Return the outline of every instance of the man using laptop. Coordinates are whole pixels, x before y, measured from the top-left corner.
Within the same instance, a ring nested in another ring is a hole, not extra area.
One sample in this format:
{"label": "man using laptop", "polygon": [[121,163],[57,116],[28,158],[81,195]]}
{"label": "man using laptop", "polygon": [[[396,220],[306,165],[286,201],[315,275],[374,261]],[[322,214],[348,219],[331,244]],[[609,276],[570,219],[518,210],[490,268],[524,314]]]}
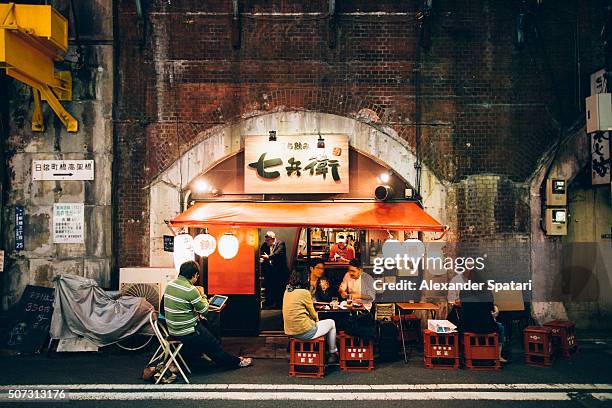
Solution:
{"label": "man using laptop", "polygon": [[209,301],[195,285],[199,276],[199,265],[192,260],[181,264],[178,277],[167,285],[164,295],[164,312],[169,334],[183,343],[183,354],[186,359],[197,362],[204,353],[218,365],[229,368],[238,368],[247,367],[252,364],[252,358],[237,357],[225,352],[217,339],[200,321],[200,316],[205,316],[209,309]]}

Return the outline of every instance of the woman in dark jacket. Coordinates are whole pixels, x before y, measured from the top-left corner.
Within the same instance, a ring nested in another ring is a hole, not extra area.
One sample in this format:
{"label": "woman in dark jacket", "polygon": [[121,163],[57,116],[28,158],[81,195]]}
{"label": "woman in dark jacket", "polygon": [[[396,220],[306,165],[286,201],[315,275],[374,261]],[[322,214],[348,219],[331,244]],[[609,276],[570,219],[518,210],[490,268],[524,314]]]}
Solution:
{"label": "woman in dark jacket", "polygon": [[[495,320],[496,312],[496,308],[493,302],[493,296],[491,291],[485,289],[481,290],[465,290],[460,292],[461,309],[460,318],[458,326],[461,333],[468,332],[480,334],[498,333],[500,348],[500,361],[504,363],[508,361],[501,356],[502,347],[505,340],[504,326]],[[472,278],[472,282],[481,282],[473,273]]]}

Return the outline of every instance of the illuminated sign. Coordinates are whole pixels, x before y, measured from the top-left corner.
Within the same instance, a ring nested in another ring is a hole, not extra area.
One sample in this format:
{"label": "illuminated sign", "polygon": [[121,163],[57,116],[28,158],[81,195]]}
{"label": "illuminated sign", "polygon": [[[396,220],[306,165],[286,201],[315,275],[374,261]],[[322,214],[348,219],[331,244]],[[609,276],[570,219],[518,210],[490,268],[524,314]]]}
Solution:
{"label": "illuminated sign", "polygon": [[324,147],[320,147],[321,143],[318,135],[283,136],[279,135],[275,141],[270,141],[268,136],[246,136],[245,141],[245,193],[349,193],[349,169],[348,136],[344,135],[324,135]]}

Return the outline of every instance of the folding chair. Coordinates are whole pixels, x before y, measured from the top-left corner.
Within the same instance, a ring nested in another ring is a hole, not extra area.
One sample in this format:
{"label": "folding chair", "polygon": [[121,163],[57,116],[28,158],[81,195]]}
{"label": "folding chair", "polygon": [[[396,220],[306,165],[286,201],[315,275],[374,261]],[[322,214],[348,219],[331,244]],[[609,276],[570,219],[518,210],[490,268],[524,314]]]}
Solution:
{"label": "folding chair", "polygon": [[164,367],[159,377],[155,383],[158,384],[172,364],[176,366],[186,383],[189,384],[189,381],[182,367],[182,365],[189,374],[191,371],[180,353],[183,346],[182,342],[175,340],[170,340],[166,329],[159,325],[154,311],[149,314],[149,321],[160,344],[149,363],[161,359],[162,363],[165,363]]}

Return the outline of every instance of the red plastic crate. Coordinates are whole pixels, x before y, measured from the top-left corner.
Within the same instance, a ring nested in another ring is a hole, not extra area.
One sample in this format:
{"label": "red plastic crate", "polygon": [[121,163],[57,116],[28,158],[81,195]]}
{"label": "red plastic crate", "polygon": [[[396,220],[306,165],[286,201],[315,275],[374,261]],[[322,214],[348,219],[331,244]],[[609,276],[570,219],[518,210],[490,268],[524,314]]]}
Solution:
{"label": "red plastic crate", "polygon": [[309,340],[300,340],[293,338],[290,339],[290,366],[289,375],[296,377],[313,377],[320,378],[324,376],[325,346],[325,338],[322,336],[315,339]]}
{"label": "red plastic crate", "polygon": [[575,325],[573,322],[565,320],[555,320],[545,324],[544,327],[550,327],[552,331],[553,341],[553,346],[560,350],[561,354],[565,357],[568,358],[575,354],[578,350],[577,339],[575,329]]}
{"label": "red plastic crate", "polygon": [[523,330],[524,345],[525,361],[526,365],[545,367],[550,367],[552,364],[553,353],[552,338],[552,330],[550,327],[538,326],[528,326]]}
{"label": "red plastic crate", "polygon": [[500,350],[498,335],[497,333],[481,334],[467,332],[463,334],[463,344],[465,365],[467,369],[482,370],[498,370],[501,366],[499,358]]}
{"label": "red plastic crate", "polygon": [[373,346],[373,342],[353,337],[344,332],[340,332],[339,337],[340,345],[339,349],[340,359],[340,369],[344,371],[371,371],[374,369]]}

